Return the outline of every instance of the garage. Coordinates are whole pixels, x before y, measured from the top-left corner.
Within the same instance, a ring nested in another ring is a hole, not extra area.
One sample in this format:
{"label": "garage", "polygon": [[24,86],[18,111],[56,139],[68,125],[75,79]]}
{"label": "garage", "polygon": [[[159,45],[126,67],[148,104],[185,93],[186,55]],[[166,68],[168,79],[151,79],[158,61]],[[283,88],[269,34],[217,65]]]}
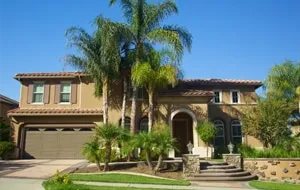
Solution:
{"label": "garage", "polygon": [[24,149],[22,158],[27,159],[34,159],[32,158],[41,159],[76,159],[83,158],[81,151],[83,145],[93,133],[93,128],[89,127],[89,128],[85,127],[81,128],[77,127],[75,128],[67,127],[63,128],[57,127],[50,127],[46,128],[38,127],[32,127],[28,128],[25,128]]}

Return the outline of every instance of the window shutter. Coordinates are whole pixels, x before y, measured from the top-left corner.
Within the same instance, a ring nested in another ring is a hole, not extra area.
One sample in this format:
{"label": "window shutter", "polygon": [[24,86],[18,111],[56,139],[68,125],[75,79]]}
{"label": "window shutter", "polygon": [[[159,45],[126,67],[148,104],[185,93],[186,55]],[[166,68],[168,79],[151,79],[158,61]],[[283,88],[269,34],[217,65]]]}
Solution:
{"label": "window shutter", "polygon": [[44,97],[43,101],[44,99],[44,104],[49,104],[49,99],[50,85],[48,84],[44,84]]}
{"label": "window shutter", "polygon": [[33,96],[33,84],[29,84],[28,87],[27,102],[29,104],[33,103],[32,102]]}
{"label": "window shutter", "polygon": [[56,84],[55,87],[55,92],[54,103],[57,104],[60,102],[60,89],[61,85],[60,84]]}
{"label": "window shutter", "polygon": [[72,104],[76,104],[77,100],[77,84],[71,84],[71,102]]}

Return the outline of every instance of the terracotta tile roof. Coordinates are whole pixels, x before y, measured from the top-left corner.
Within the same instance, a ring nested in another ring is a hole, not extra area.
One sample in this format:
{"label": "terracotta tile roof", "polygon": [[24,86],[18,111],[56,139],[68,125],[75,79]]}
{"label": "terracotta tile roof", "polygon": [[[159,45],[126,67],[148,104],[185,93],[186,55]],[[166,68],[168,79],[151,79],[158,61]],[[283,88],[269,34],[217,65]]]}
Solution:
{"label": "terracotta tile roof", "polygon": [[76,108],[72,109],[54,108],[48,108],[50,109],[45,108],[37,109],[39,108],[25,109],[16,108],[16,109],[11,110],[8,112],[8,116],[35,116],[39,115],[43,116],[48,115],[54,116],[67,115],[102,115],[102,110],[98,109],[80,109]]}
{"label": "terracotta tile roof", "polygon": [[83,72],[40,72],[36,73],[17,73],[14,78],[16,79],[25,78],[74,78],[78,76],[82,76],[87,75]]}
{"label": "terracotta tile roof", "polygon": [[213,91],[198,90],[194,89],[176,89],[172,90],[168,90],[162,91],[158,94],[161,96],[214,96],[214,95]]}
{"label": "terracotta tile roof", "polygon": [[180,83],[190,85],[242,85],[257,86],[261,86],[262,84],[262,82],[257,80],[246,80],[228,79],[183,79],[185,80],[181,80]]}

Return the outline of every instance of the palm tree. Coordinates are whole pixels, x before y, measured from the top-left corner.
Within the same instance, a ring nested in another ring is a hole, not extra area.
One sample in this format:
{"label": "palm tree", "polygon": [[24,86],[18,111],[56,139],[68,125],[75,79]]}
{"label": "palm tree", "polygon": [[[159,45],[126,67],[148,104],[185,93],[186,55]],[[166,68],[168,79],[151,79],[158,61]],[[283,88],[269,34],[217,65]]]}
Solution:
{"label": "palm tree", "polygon": [[171,64],[167,64],[161,65],[162,57],[159,53],[154,51],[151,55],[152,58],[149,59],[151,63],[147,62],[141,63],[136,63],[132,70],[132,80],[133,82],[136,86],[145,88],[149,96],[148,125],[150,131],[153,124],[153,113],[154,109],[153,104],[153,97],[155,90],[159,88],[163,88],[170,84],[174,86],[177,81],[177,68]]}
{"label": "palm tree", "polygon": [[169,126],[164,124],[158,124],[154,126],[153,134],[154,142],[154,147],[159,156],[157,164],[155,168],[155,172],[159,171],[160,168],[163,162],[164,157],[167,155],[170,150],[175,149],[176,149],[175,143],[176,141],[176,139],[172,138],[170,133]]}
{"label": "palm tree", "polygon": [[100,164],[100,155],[101,155],[99,147],[99,139],[95,137],[91,137],[93,138],[91,139],[85,143],[82,150],[82,154],[87,157],[88,160],[92,162],[95,161],[98,171],[101,171]]}
{"label": "palm tree", "polygon": [[119,47],[119,38],[113,38],[115,37],[104,32],[108,29],[105,27],[112,24],[109,20],[99,16],[96,23],[98,28],[94,35],[89,35],[84,29],[77,27],[73,27],[69,28],[66,32],[66,36],[68,40],[67,44],[72,47],[75,46],[77,50],[81,53],[81,56],[73,55],[66,55],[65,60],[66,64],[69,64],[85,72],[92,78],[95,83],[95,96],[99,98],[102,94],[103,102],[103,123],[108,123],[108,103],[107,98],[109,81],[118,74],[119,70],[119,65],[121,58]]}
{"label": "palm tree", "polygon": [[[160,4],[156,4],[148,3],[144,0],[120,0],[120,2],[123,12],[124,17],[128,23],[125,24],[117,23],[113,26],[118,26],[112,30],[108,31],[121,33],[127,36],[131,43],[131,47],[136,50],[135,57],[135,63],[143,62],[145,57],[144,53],[146,48],[155,44],[165,45],[172,48],[176,53],[177,58],[180,60],[182,57],[184,52],[184,48],[187,48],[190,52],[192,41],[192,37],[190,33],[183,28],[176,25],[162,25],[163,20],[174,14],[178,13],[178,9],[174,1],[170,0],[166,0]],[[131,132],[135,134],[136,126],[135,128],[136,120],[136,106],[137,90],[136,86],[133,86],[133,93],[131,111]],[[117,0],[110,0],[110,5],[116,4]]]}
{"label": "palm tree", "polygon": [[108,123],[107,124],[103,124],[100,126],[96,127],[96,135],[99,139],[100,144],[103,145],[104,145],[105,151],[105,160],[104,171],[106,171],[109,169],[108,166],[109,162],[110,164],[112,148],[113,145],[117,145],[120,142],[125,138],[127,138],[126,134],[123,129],[115,125]]}
{"label": "palm tree", "polygon": [[141,132],[135,136],[135,146],[140,148],[144,151],[145,151],[147,163],[150,169],[153,170],[153,168],[151,156],[152,149],[154,144],[154,140],[153,135],[152,133]]}

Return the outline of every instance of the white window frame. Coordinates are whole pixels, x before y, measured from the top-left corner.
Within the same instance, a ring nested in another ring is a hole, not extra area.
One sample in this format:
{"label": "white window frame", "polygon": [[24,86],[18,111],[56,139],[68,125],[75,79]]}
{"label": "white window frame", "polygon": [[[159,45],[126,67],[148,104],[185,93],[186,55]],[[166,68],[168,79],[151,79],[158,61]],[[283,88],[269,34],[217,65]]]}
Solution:
{"label": "white window frame", "polygon": [[[240,91],[238,90],[232,89],[234,90],[230,90],[230,100],[231,104],[240,104]],[[238,102],[233,102],[233,93],[232,95],[233,92],[237,92],[238,98]]]}
{"label": "white window frame", "polygon": [[[243,143],[243,137],[242,126],[242,122],[239,120],[232,120],[231,123],[231,130],[232,140],[233,138],[237,138],[238,137],[239,139],[240,137]],[[237,127],[238,126],[240,126],[241,130],[241,135],[233,135],[233,127]],[[237,124],[232,124],[235,122],[237,122],[235,121],[239,122],[239,125]]]}
{"label": "white window frame", "polygon": [[216,89],[212,91],[215,93],[215,92],[219,92],[219,96],[220,102],[215,102],[215,96],[213,99],[213,103],[216,104],[222,104],[222,90]]}
{"label": "white window frame", "polygon": [[[44,104],[44,100],[45,88],[45,82],[43,81],[36,81],[34,82],[33,82],[32,97],[32,104],[34,104],[39,105]],[[34,102],[34,94],[36,94],[36,92],[34,92],[35,85],[37,85],[38,84],[42,84],[43,85],[42,100],[41,102]]]}
{"label": "white window frame", "polygon": [[61,97],[62,93],[64,92],[60,91],[63,89],[61,88],[60,89],[59,97],[60,96],[59,98],[60,102],[59,104],[71,104],[72,89],[72,86],[70,81],[63,81],[60,83],[61,87],[62,87],[62,84],[69,84],[70,86],[70,95],[69,102],[61,102]]}
{"label": "white window frame", "polygon": [[[223,121],[219,119],[215,120],[214,119],[213,123],[218,129],[218,126],[222,126],[223,128],[223,135],[221,136],[217,136],[217,134],[215,138],[221,138],[222,136],[224,143],[225,146],[225,125]],[[220,122],[223,124],[217,124],[216,126],[215,122]]]}

